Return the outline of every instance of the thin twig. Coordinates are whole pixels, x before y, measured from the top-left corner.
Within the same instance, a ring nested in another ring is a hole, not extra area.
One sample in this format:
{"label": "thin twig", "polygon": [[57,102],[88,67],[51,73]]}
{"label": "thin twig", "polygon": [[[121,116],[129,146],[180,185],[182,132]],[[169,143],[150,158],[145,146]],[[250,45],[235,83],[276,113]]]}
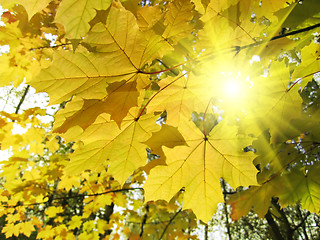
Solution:
{"label": "thin twig", "polygon": [[139,236],[142,238],[144,230],[144,226],[146,223],[148,215],[149,209],[149,205],[147,204],[145,208],[146,210],[146,212],[144,216],[143,215],[143,219],[141,225],[140,232]]}
{"label": "thin twig", "polygon": [[21,106],[22,105],[29,90],[30,86],[31,85],[27,85],[27,86],[24,91],[22,96],[16,108],[15,113],[16,114],[18,114],[19,111]]}
{"label": "thin twig", "polygon": [[[298,228],[306,224],[305,223],[305,222],[308,217],[309,217],[310,213],[309,210],[306,215],[297,226],[294,227],[293,231],[297,230]],[[300,209],[297,210],[301,218],[302,218],[302,215]],[[306,240],[308,237],[307,233],[304,231],[305,237]],[[305,228],[304,229],[305,231]]]}
{"label": "thin twig", "polygon": [[275,36],[270,39],[262,41],[257,42],[250,44],[242,46],[237,46],[233,47],[236,48],[233,50],[239,51],[248,48],[257,46],[262,44],[268,42],[283,38],[288,36],[292,36],[297,34],[309,31],[316,28],[320,27],[320,23],[313,25],[308,27],[293,31],[283,34]]}
{"label": "thin twig", "polygon": [[24,206],[34,206],[48,203],[50,201],[62,200],[69,199],[84,197],[88,197],[104,195],[104,194],[121,192],[125,191],[138,190],[143,190],[143,188],[139,188],[139,187],[137,188],[131,188],[121,189],[111,190],[99,193],[91,194],[80,194],[72,196],[64,197],[60,197],[51,199],[46,201],[34,203],[28,204],[19,204],[21,203],[14,205],[2,205],[3,207],[8,208],[12,208]]}
{"label": "thin twig", "polygon": [[44,49],[49,48],[56,48],[64,46],[72,45],[72,43],[63,43],[65,44],[61,44],[52,46],[45,46],[34,48],[30,48],[29,50],[31,51]]}
{"label": "thin twig", "polygon": [[178,210],[170,220],[166,226],[165,227],[159,239],[160,240],[162,239],[169,226],[175,218],[182,210],[182,208],[180,208],[179,211]]}

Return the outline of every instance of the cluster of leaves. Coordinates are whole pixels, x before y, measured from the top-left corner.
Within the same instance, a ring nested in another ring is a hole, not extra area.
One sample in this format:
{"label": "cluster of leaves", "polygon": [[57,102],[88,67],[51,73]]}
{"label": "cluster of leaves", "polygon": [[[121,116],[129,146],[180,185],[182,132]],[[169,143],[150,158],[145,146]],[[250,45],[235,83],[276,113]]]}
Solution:
{"label": "cluster of leaves", "polygon": [[[6,26],[0,27],[0,44],[10,46],[9,53],[1,55],[1,87],[12,83],[16,86],[25,81],[39,92],[47,92],[50,97],[50,104],[60,104],[64,108],[56,113],[52,132],[35,116],[46,114],[40,108],[30,109],[18,115],[19,105],[15,114],[1,113],[0,138],[2,149],[12,148],[14,154],[2,167],[3,186],[1,194],[2,212],[7,224],[2,230],[8,237],[22,233],[27,236],[37,229],[37,238],[50,239],[54,236],[69,238],[76,235],[80,239],[107,238],[111,233],[115,239],[120,231],[132,238],[152,236],[159,238],[189,237],[195,225],[195,215],[205,223],[211,219],[219,202],[225,201],[220,184],[222,178],[231,188],[247,187],[230,197],[228,201],[232,206],[232,217],[235,221],[252,209],[262,218],[268,213],[272,199],[277,199],[282,208],[300,201],[302,208],[318,214],[320,207],[319,120],[317,82],[312,78],[320,71],[318,34],[320,13],[318,0],[293,1],[247,0],[202,1],[194,0],[160,1],[93,1],[63,0],[31,1],[7,0],[0,3],[9,10],[1,16]],[[28,127],[25,135],[11,135],[14,124]],[[241,85],[241,93],[233,96],[224,92],[225,86],[230,89],[234,85]],[[75,142],[71,149],[64,146],[61,137],[67,142]],[[124,213],[114,213],[115,206],[125,208]],[[162,222],[162,229],[146,227]],[[147,205],[142,205],[142,186]],[[131,222],[139,222],[138,226],[127,226]],[[167,231],[172,226],[181,231]],[[53,44],[48,35],[56,36]]]}
{"label": "cluster of leaves", "polygon": [[[107,172],[106,168],[100,172],[85,172],[78,176],[65,176],[63,172],[68,162],[67,154],[72,151],[72,144],[64,144],[61,138],[55,137],[50,133],[44,133],[48,128],[36,117],[45,114],[43,109],[29,109],[22,114],[14,114],[2,113],[2,143],[12,144],[13,156],[7,161],[2,161],[1,184],[0,194],[1,204],[2,233],[8,238],[13,237],[20,239],[74,239],[76,235],[78,239],[106,239],[111,235],[113,239],[125,236],[132,238],[143,236],[152,236],[158,238],[173,238],[177,236],[191,237],[192,229],[196,227],[196,217],[190,210],[182,210],[181,194],[177,194],[169,203],[162,201],[143,203],[142,184],[145,179],[141,171],[132,176],[131,181],[122,186]],[[12,135],[13,124],[21,126],[29,126],[26,133]],[[171,231],[171,229],[179,229],[179,231]]]}

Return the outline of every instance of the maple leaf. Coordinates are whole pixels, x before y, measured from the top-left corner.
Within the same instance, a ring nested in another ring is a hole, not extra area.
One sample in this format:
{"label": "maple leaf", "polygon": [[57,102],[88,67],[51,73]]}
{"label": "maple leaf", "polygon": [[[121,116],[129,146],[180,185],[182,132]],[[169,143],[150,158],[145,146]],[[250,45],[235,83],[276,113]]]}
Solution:
{"label": "maple leaf", "polygon": [[52,218],[56,216],[58,212],[59,213],[63,211],[63,210],[61,206],[58,207],[52,206],[48,208],[45,213],[47,214],[49,218]]}
{"label": "maple leaf", "polygon": [[300,86],[296,82],[292,83],[290,81],[290,75],[287,69],[283,66],[284,64],[280,62],[274,62],[269,70],[269,74],[268,79],[264,77],[256,78],[254,81],[253,89],[255,102],[252,102],[247,109],[249,114],[245,121],[245,125],[250,126],[250,130],[252,133],[259,134],[265,129],[270,128],[271,140],[273,143],[278,142],[283,142],[284,139],[288,139],[293,135],[297,135],[297,132],[292,125],[288,124],[291,119],[301,117],[301,108],[302,100],[299,94],[298,90]]}
{"label": "maple leaf", "polygon": [[[233,220],[238,220],[243,216],[247,215],[252,207],[259,217],[263,218],[267,212],[269,208],[272,197],[277,197],[281,206],[287,206],[301,200],[301,206],[310,210],[310,211],[317,212],[320,204],[317,192],[319,192],[319,178],[317,172],[319,167],[318,164],[312,168],[311,168],[309,172],[305,173],[300,169],[295,169],[290,172],[284,173],[282,176],[278,175],[262,185],[263,186],[254,186],[247,190],[230,196],[228,202],[232,207],[232,212],[231,216]],[[308,192],[304,190],[308,188]]]}
{"label": "maple leaf", "polygon": [[111,114],[111,120],[115,120],[116,123],[120,126],[122,119],[128,114],[129,110],[133,107],[138,106],[138,98],[141,93],[142,97],[144,92],[142,90],[138,91],[137,87],[137,83],[138,79],[134,78],[137,80],[133,80],[110,83],[107,88],[108,95],[103,99],[84,99],[76,97],[69,103],[68,103],[64,109],[58,112],[55,123],[54,128],[54,132],[65,133],[70,127],[78,125],[84,129],[91,125],[95,120],[100,113],[107,113]]}
{"label": "maple leaf", "polygon": [[93,19],[96,13],[96,10],[106,10],[110,5],[112,1],[111,0],[103,1],[96,0],[92,1],[82,0],[65,0],[61,2],[61,3],[58,9],[56,17],[56,21],[60,23],[65,26],[68,38],[73,39],[79,39],[85,35],[88,31],[90,27],[89,21]]}
{"label": "maple leaf", "polygon": [[166,26],[164,31],[161,36],[165,39],[169,39],[176,43],[176,42],[184,37],[188,36],[190,32],[192,29],[192,25],[190,24],[189,23],[193,17],[194,14],[192,10],[193,10],[193,4],[188,0],[178,0],[176,1],[170,2],[168,6],[167,11],[164,17],[164,25]]}
{"label": "maple leaf", "polygon": [[[56,124],[55,128],[57,132],[64,132],[69,128],[75,125],[79,125],[85,128],[92,123],[99,114],[105,112],[111,114],[111,119],[115,120],[119,125],[128,112],[132,107],[137,106],[137,99],[143,92],[142,90],[149,84],[149,80],[146,74],[140,73],[143,66],[156,54],[158,50],[163,44],[159,37],[146,39],[140,32],[134,16],[129,12],[122,8],[112,6],[105,24],[101,23],[97,23],[90,31],[87,37],[84,41],[91,45],[99,54],[79,50],[74,53],[63,51],[59,51],[55,52],[53,64],[48,68],[42,70],[38,76],[30,82],[38,91],[47,91],[50,95],[50,103],[57,103],[68,99],[74,95],[78,96],[84,99],[77,98],[67,105],[67,108],[58,114],[58,121],[62,124]],[[79,121],[84,116],[87,121]],[[121,38],[123,34],[127,38]],[[75,111],[75,106],[79,111]],[[121,64],[121,68],[117,67]]]}
{"label": "maple leaf", "polygon": [[[164,109],[167,113],[167,118],[166,122],[171,125],[175,126],[179,126],[181,119],[191,116],[192,112],[200,109],[204,109],[208,102],[211,96],[205,92],[207,90],[203,87],[210,81],[200,81],[204,78],[196,78],[192,73],[186,76],[180,75],[176,77],[169,77],[159,82],[160,89],[151,99],[147,107],[147,112],[164,111]],[[208,86],[207,89],[211,89]],[[203,94],[197,94],[201,92]]]}
{"label": "maple leaf", "polygon": [[47,6],[51,1],[52,0],[4,0],[6,1],[1,0],[0,3],[3,7],[8,7],[11,5],[15,4],[19,4],[23,6],[26,10],[28,14],[28,18],[31,19],[33,16],[34,15],[39,12]]}
{"label": "maple leaf", "polygon": [[35,230],[34,226],[32,222],[26,221],[28,222],[22,222],[18,224],[20,229],[20,232],[26,236],[29,237],[34,230],[35,232]]}
{"label": "maple leaf", "polygon": [[286,173],[282,179],[284,187],[281,192],[280,190],[278,194],[279,199],[279,203],[283,206],[288,206],[289,204],[293,204],[298,201],[300,201],[303,208],[307,209],[312,212],[319,213],[320,204],[319,193],[320,189],[319,164],[315,162],[315,165],[305,171],[302,169],[294,169],[293,171]]}
{"label": "maple leaf", "polygon": [[139,8],[137,12],[137,23],[139,27],[140,30],[145,31],[150,29],[163,17],[162,14],[161,9],[159,5],[155,5],[157,6],[144,6],[143,8]]}
{"label": "maple leaf", "polygon": [[2,233],[6,233],[5,234],[7,238],[11,237],[13,235],[17,237],[19,236],[19,226],[16,224],[10,223],[12,224],[7,224],[4,228],[3,226]]}
{"label": "maple leaf", "polygon": [[72,229],[70,230],[77,228],[79,228],[81,226],[82,222],[82,217],[80,216],[72,216],[71,221],[69,223],[68,229]]}
{"label": "maple leaf", "polygon": [[320,60],[320,54],[319,52],[320,48],[319,44],[314,43],[310,43],[310,45],[305,47],[301,50],[301,59],[304,59],[303,60],[299,66],[294,70],[292,78],[297,81],[302,80],[301,88],[302,87],[303,89],[306,85],[312,78],[314,74],[320,72],[320,63],[319,58]]}
{"label": "maple leaf", "polygon": [[261,186],[253,186],[246,190],[242,192],[236,193],[233,195],[231,195],[227,202],[229,204],[232,206],[231,218],[235,221],[240,219],[243,216],[247,215],[252,208],[254,209],[255,213],[257,213],[259,217],[263,218],[267,212],[270,206],[271,199],[277,195],[274,193],[285,187],[281,183],[281,179],[277,178],[272,181],[266,183]]}
{"label": "maple leaf", "polygon": [[224,178],[233,188],[242,185],[247,186],[257,184],[256,177],[257,171],[251,162],[255,156],[252,152],[244,152],[243,148],[251,143],[252,139],[244,136],[237,136],[237,128],[230,126],[224,121],[221,122],[207,135],[198,129],[193,122],[186,120],[181,122],[178,128],[186,140],[187,146],[179,146],[172,148],[164,148],[167,166],[160,166],[152,169],[144,187],[145,191],[146,200],[162,198],[168,200],[178,191],[182,188],[185,187],[184,202],[184,208],[192,208],[196,215],[204,221],[208,221],[214,212],[218,203],[223,201],[220,184],[220,178]]}
{"label": "maple leaf", "polygon": [[[149,115],[144,115],[137,119],[131,116],[123,120],[120,129],[115,121],[110,121],[110,117],[105,114],[101,114],[93,124],[84,131],[79,127],[72,128],[67,132],[65,137],[68,139],[81,140],[81,143],[79,147],[71,156],[71,161],[66,170],[69,175],[79,173],[84,170],[89,169],[101,170],[104,164],[108,159],[110,162],[108,170],[121,184],[132,174],[134,170],[146,164],[146,145],[143,143],[150,137],[152,132],[156,131],[161,127],[155,123],[159,116]],[[78,137],[75,137],[75,133],[80,133]],[[86,161],[90,158],[90,162]]]}

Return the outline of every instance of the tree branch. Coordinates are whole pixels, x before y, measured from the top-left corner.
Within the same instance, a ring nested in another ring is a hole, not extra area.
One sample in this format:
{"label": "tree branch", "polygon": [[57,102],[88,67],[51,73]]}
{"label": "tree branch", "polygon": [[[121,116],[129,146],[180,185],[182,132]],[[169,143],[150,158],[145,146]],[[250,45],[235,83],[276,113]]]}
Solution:
{"label": "tree branch", "polygon": [[62,200],[77,198],[85,197],[98,196],[110,193],[114,193],[127,191],[136,190],[143,190],[143,188],[139,188],[139,187],[137,188],[131,188],[121,189],[111,190],[99,193],[91,194],[80,194],[72,196],[64,197],[53,198],[48,200],[46,201],[34,203],[28,204],[21,204],[19,203],[15,205],[2,205],[3,207],[8,208],[13,208],[21,206],[26,206],[24,207],[30,206],[34,206],[48,203],[49,201]]}
{"label": "tree branch", "polygon": [[27,86],[24,91],[22,96],[16,108],[15,113],[16,114],[18,114],[19,111],[21,106],[22,105],[29,90],[30,86],[31,85],[27,85]]}
{"label": "tree branch", "polygon": [[144,216],[143,215],[143,219],[141,225],[140,232],[139,236],[142,238],[144,230],[144,225],[146,224],[148,212],[149,212],[149,206],[147,203],[146,208],[146,212]]}
{"label": "tree branch", "polygon": [[293,229],[292,229],[287,217],[284,212],[280,207],[276,200],[274,199],[272,199],[271,203],[274,208],[280,213],[282,219],[285,224],[286,228],[287,238],[285,239],[291,240],[293,236]]}
{"label": "tree branch", "polygon": [[31,51],[44,49],[51,48],[56,48],[64,46],[72,45],[72,43],[63,43],[65,44],[61,44],[53,46],[45,46],[34,48],[30,48],[29,50]]}
{"label": "tree branch", "polygon": [[306,240],[310,239],[308,237],[307,231],[306,233],[305,222],[308,217],[309,217],[310,213],[309,210],[307,213],[305,217],[303,218],[302,217],[302,214],[298,203],[297,206],[297,210],[299,217],[303,219],[302,220],[301,221],[298,225],[293,228],[293,231],[296,231],[298,228],[303,227],[303,232],[305,236],[304,240],[305,239]]}
{"label": "tree branch", "polygon": [[229,222],[229,216],[226,203],[226,195],[225,193],[227,192],[226,188],[226,184],[224,180],[225,179],[221,179],[221,183],[223,191],[224,199],[224,212],[226,219],[227,235],[228,233],[229,240],[232,240],[232,238]]}
{"label": "tree branch", "polygon": [[316,28],[320,27],[320,23],[318,24],[317,24],[304,28],[290,32],[276,36],[275,36],[268,40],[256,42],[254,43],[242,46],[235,46],[233,50],[233,51],[237,51],[237,52],[244,49],[261,45],[261,44],[272,41],[283,38],[288,36],[292,36],[297,34],[309,31]]}
{"label": "tree branch", "polygon": [[271,231],[274,239],[279,240],[284,240],[284,239],[281,234],[278,226],[272,217],[271,212],[270,214],[270,210],[268,210],[267,215],[266,213],[265,217],[268,223],[271,228]]}

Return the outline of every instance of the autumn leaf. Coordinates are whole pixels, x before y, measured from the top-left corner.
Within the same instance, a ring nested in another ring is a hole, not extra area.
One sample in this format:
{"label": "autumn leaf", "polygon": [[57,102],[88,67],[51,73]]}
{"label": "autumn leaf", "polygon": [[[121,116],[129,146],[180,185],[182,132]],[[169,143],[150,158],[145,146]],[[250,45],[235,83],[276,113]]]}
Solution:
{"label": "autumn leaf", "polygon": [[209,133],[204,133],[199,130],[192,121],[187,120],[181,122],[178,128],[186,140],[187,146],[179,146],[172,148],[168,148],[164,147],[167,160],[167,166],[160,166],[152,169],[144,187],[146,192],[145,195],[147,200],[162,198],[168,200],[178,191],[182,188],[185,188],[184,199],[184,208],[191,208],[199,218],[204,221],[208,221],[216,209],[216,205],[223,200],[220,184],[220,178],[224,178],[231,186],[235,187],[241,185],[247,186],[257,184],[256,179],[256,175],[257,171],[252,163],[255,154],[249,152],[245,153],[242,149],[251,143],[252,139],[244,136],[237,136],[237,128],[229,126],[225,121],[221,122]]}
{"label": "autumn leaf", "polygon": [[[210,236],[211,225],[203,227],[200,221],[214,223],[223,213],[229,238],[239,233],[236,238],[250,238],[246,226],[240,232],[232,231],[238,223],[228,221],[228,206],[214,216],[218,203],[225,202],[232,205],[232,220],[238,220],[252,209],[262,218],[276,206],[279,211],[271,217],[279,229],[269,223],[270,228],[282,238],[289,239],[301,233],[307,238],[315,238],[312,232],[318,233],[313,224],[320,207],[319,198],[319,84],[316,77],[319,72],[319,4],[317,0],[300,1],[290,0],[199,0],[153,1],[43,0],[0,1],[5,11],[2,16],[4,24],[0,28],[0,58],[1,92],[0,135],[1,149],[9,151],[12,156],[1,162],[0,216],[2,220],[2,238],[19,238],[60,239],[194,239],[203,228],[204,236]],[[36,96],[32,89],[49,94],[51,107],[27,109],[30,99]],[[270,238],[270,231],[261,228],[261,238]],[[294,221],[289,223],[283,215],[292,215]],[[54,118],[54,124],[45,122],[47,117]],[[16,129],[24,129],[24,133],[17,133]],[[17,87],[22,82],[30,85]],[[308,210],[300,212],[300,206]],[[257,220],[252,214],[249,219]]]}
{"label": "autumn leaf", "polygon": [[155,6],[144,6],[143,8],[139,8],[137,12],[137,23],[139,27],[140,30],[145,31],[150,29],[163,17],[161,11],[161,9],[159,5]]}
{"label": "autumn leaf", "polygon": [[279,199],[279,203],[283,206],[287,206],[296,202],[296,201],[300,201],[303,208],[310,210],[312,212],[318,212],[320,207],[319,191],[320,191],[319,185],[320,181],[319,174],[319,164],[316,163],[313,167],[304,171],[301,169],[296,169],[291,172],[285,174],[283,180],[285,186],[284,190],[280,191],[278,195]]}
{"label": "autumn leaf", "polygon": [[23,6],[26,10],[28,14],[28,18],[31,19],[33,16],[34,15],[39,12],[47,6],[51,1],[52,0],[8,0],[4,1],[2,0],[0,3],[3,7],[7,7],[14,4],[19,4]]}
{"label": "autumn leaf", "polygon": [[167,40],[169,39],[175,43],[184,37],[188,36],[192,28],[192,26],[190,23],[193,17],[193,4],[188,0],[178,0],[176,1],[170,2],[168,6],[168,9],[164,17],[164,21],[165,29],[163,33],[162,32],[162,37]]}
{"label": "autumn leaf", "polygon": [[119,126],[124,118],[132,107],[136,107],[140,102],[138,99],[140,94],[144,93],[141,89],[137,90],[137,83],[140,77],[136,76],[126,82],[125,81],[110,83],[107,88],[107,96],[103,99],[84,99],[76,97],[62,110],[57,114],[54,128],[54,132],[65,133],[70,127],[78,125],[84,129],[91,125],[101,113],[109,113],[111,116],[111,120],[114,120]]}
{"label": "autumn leaf", "polygon": [[300,86],[297,82],[290,82],[290,75],[288,71],[283,68],[284,63],[278,62],[274,62],[269,70],[269,76],[267,80],[265,77],[256,78],[253,83],[253,89],[255,102],[251,103],[248,108],[249,115],[245,122],[246,126],[250,126],[250,131],[255,134],[259,134],[265,129],[270,128],[271,138],[271,142],[281,142],[284,140],[296,135],[297,133],[293,126],[288,123],[291,119],[301,117],[301,108],[302,100],[299,94],[298,90]]}
{"label": "autumn leaf", "polygon": [[33,226],[32,222],[26,221],[28,222],[22,222],[16,225],[18,225],[20,229],[20,231],[21,233],[28,237],[30,236],[33,231],[35,231],[34,224]]}
{"label": "autumn leaf", "polygon": [[277,178],[272,181],[266,183],[261,186],[253,186],[246,190],[242,192],[237,193],[233,195],[229,198],[227,203],[231,205],[232,209],[231,216],[234,221],[239,220],[243,216],[247,215],[252,208],[257,213],[259,217],[263,218],[267,212],[269,208],[272,197],[275,197],[275,192],[284,187],[281,183],[281,179]]}
{"label": "autumn leaf", "polygon": [[[175,77],[169,77],[159,83],[161,89],[156,93],[155,93],[151,100],[148,104],[147,109],[148,112],[161,111],[166,111],[167,115],[167,123],[174,126],[179,126],[182,119],[191,115],[193,111],[200,109],[204,109],[208,102],[211,96],[206,94],[205,91],[211,88],[203,89],[207,81],[203,81],[205,78],[195,78],[192,73],[186,76],[182,75]],[[198,95],[197,93],[202,92],[200,91],[204,91],[202,95]]]}
{"label": "autumn leaf", "polygon": [[[314,43],[310,43],[310,45],[305,47],[301,50],[301,58],[305,60],[297,67],[293,73],[293,74],[292,78],[296,81],[302,80],[302,82],[301,87],[304,88],[308,82],[312,79],[313,75],[319,72],[320,72],[320,63],[319,59],[320,57],[319,48],[319,44]],[[309,73],[307,74],[304,73]]]}
{"label": "autumn leaf", "polygon": [[[284,173],[281,178],[279,175],[274,177],[272,181],[264,183],[262,186],[254,186],[243,192],[237,193],[233,195],[229,198],[228,202],[232,207],[232,211],[231,216],[233,220],[239,220],[243,216],[247,215],[251,208],[263,219],[269,208],[272,197],[277,197],[281,206],[287,206],[294,203],[299,199],[303,207],[313,211],[317,212],[319,208],[319,199],[317,194],[319,191],[319,178],[316,172],[317,166],[311,169],[311,171],[305,174],[301,170],[295,169],[288,173]],[[307,185],[308,191],[305,191]]]}
{"label": "autumn leaf", "polygon": [[[116,122],[110,120],[109,116],[105,114],[101,114],[93,124],[84,131],[79,127],[75,127],[70,129],[66,136],[69,139],[80,140],[81,142],[76,150],[71,156],[71,161],[66,170],[68,175],[79,173],[87,169],[93,169],[100,170],[103,168],[103,164],[108,160],[110,163],[108,170],[121,184],[132,174],[134,170],[146,164],[146,146],[144,143],[151,135],[151,133],[158,130],[160,126],[156,124],[158,116],[150,115],[143,115],[137,119],[131,116],[124,120],[119,128]],[[80,135],[76,137],[75,133]],[[90,162],[86,161],[90,158]],[[130,159],[136,159],[133,161]]]}
{"label": "autumn leaf", "polygon": [[90,27],[89,21],[93,19],[96,13],[96,10],[106,10],[110,5],[112,1],[108,0],[109,1],[100,1],[96,0],[92,1],[82,0],[81,1],[75,0],[64,0],[59,7],[57,13],[56,17],[56,21],[60,23],[65,26],[67,36],[71,39],[79,39],[85,35],[88,31]]}
{"label": "autumn leaf", "polygon": [[19,228],[21,228],[17,225],[12,223],[13,224],[8,224],[2,229],[2,233],[5,233],[6,237],[8,238],[14,235],[14,236],[18,237],[19,235]]}

